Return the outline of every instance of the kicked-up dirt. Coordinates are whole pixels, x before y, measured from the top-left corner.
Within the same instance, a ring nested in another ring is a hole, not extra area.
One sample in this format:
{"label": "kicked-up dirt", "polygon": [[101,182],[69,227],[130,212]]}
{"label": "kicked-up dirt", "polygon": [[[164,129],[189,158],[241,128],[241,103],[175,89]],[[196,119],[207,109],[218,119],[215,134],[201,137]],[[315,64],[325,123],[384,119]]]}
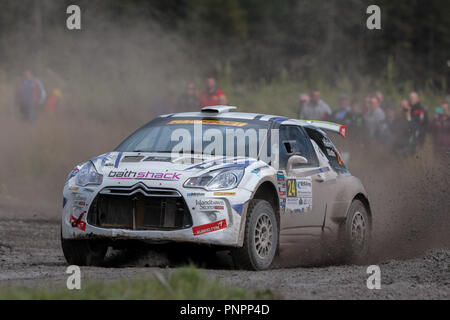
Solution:
{"label": "kicked-up dirt", "polygon": [[[429,156],[431,151],[423,149],[422,154],[428,155],[399,158],[381,153],[368,156],[360,149],[350,153],[349,169],[363,181],[369,193],[374,215],[373,241],[371,263],[379,266],[381,271],[381,290],[369,290],[366,284],[368,277],[367,266],[337,265],[298,266],[293,268],[278,268],[262,272],[256,272],[233,270],[229,257],[226,253],[217,253],[213,259],[200,260],[208,277],[217,278],[224,284],[256,289],[270,289],[281,299],[450,299],[450,199],[449,195],[450,179],[450,158],[447,154],[437,159]],[[67,266],[60,247],[60,221],[57,214],[42,214],[30,204],[19,206],[2,206],[0,214],[0,286],[64,286],[67,278],[65,272]],[[82,278],[109,281],[121,278],[139,277],[158,271],[163,273],[171,272],[172,267],[185,263],[183,259],[173,262],[173,251],[168,255],[163,249],[149,251],[130,250],[122,252],[110,251],[104,268],[82,267]]]}

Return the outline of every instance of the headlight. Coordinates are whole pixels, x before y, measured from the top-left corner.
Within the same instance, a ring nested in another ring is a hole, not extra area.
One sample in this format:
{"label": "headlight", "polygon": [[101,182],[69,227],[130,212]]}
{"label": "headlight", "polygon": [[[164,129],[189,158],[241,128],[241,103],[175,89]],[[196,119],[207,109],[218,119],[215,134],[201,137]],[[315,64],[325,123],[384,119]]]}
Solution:
{"label": "headlight", "polygon": [[238,186],[244,174],[244,168],[231,167],[231,168],[220,169],[206,173],[198,177],[191,177],[184,183],[184,187],[191,188],[202,188],[213,191],[216,190],[232,189]]}
{"label": "headlight", "polygon": [[99,174],[95,168],[95,167],[91,161],[88,161],[81,167],[75,178],[75,183],[79,186],[95,185],[99,185],[102,183],[103,179],[103,175]]}

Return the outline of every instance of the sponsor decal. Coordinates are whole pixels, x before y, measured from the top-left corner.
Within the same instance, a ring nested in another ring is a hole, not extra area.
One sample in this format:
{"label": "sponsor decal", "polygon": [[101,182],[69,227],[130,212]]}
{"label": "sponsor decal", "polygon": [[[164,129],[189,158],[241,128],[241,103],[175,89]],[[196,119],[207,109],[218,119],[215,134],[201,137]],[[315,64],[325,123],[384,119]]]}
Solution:
{"label": "sponsor decal", "polygon": [[201,211],[205,211],[224,210],[225,208],[225,204],[223,200],[217,200],[211,199],[209,200],[196,200],[196,206],[198,206]]}
{"label": "sponsor decal", "polygon": [[280,206],[283,210],[285,208],[286,202],[286,182],[284,172],[280,171],[278,171],[277,174],[278,187],[280,196]]}
{"label": "sponsor decal", "polygon": [[116,179],[126,179],[133,180],[131,179],[140,180],[157,180],[176,181],[180,180],[181,173],[171,172],[153,172],[149,171],[145,172],[127,171],[115,171],[111,170],[108,175],[109,178]]}
{"label": "sponsor decal", "polygon": [[236,194],[236,192],[214,192],[214,196],[235,196]]}
{"label": "sponsor decal", "polygon": [[74,210],[87,207],[87,198],[78,194],[74,197],[73,202],[73,206]]}
{"label": "sponsor decal", "polygon": [[245,126],[249,123],[233,121],[212,120],[207,120],[203,119],[205,120],[173,120],[168,123],[170,125],[191,124],[196,124],[217,125],[222,125],[226,126],[243,127]]}
{"label": "sponsor decal", "polygon": [[312,207],[312,203],[311,198],[288,198],[286,204],[286,208],[292,213],[303,213],[310,210]]}
{"label": "sponsor decal", "polygon": [[187,193],[187,197],[198,197],[205,196],[205,193],[190,192],[192,193]]}
{"label": "sponsor decal", "polygon": [[304,196],[306,195],[308,196],[312,194],[312,184],[311,177],[305,177],[307,178],[299,179],[297,181],[297,187],[298,193],[300,196]]}
{"label": "sponsor decal", "polygon": [[[303,177],[305,178],[293,179],[288,179],[288,196],[286,200],[286,211],[289,211],[291,213],[303,213],[312,210],[312,177]],[[292,188],[292,193],[291,190],[291,186]]]}
{"label": "sponsor decal", "polygon": [[72,215],[70,218],[70,224],[71,224],[73,228],[77,228],[83,231],[87,230],[86,229],[86,222],[82,221],[83,218],[86,212],[84,210],[77,219]]}
{"label": "sponsor decal", "polygon": [[193,227],[192,229],[194,236],[198,236],[204,234],[216,231],[227,228],[226,219],[219,221],[199,226]]}

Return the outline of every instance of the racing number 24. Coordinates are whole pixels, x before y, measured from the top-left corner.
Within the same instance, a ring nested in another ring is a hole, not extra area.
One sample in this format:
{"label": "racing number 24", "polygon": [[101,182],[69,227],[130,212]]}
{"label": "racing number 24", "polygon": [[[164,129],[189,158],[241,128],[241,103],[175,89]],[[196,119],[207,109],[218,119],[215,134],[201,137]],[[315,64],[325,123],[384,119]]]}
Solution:
{"label": "racing number 24", "polygon": [[287,197],[296,197],[297,195],[296,180],[294,179],[289,179],[285,182],[287,182]]}

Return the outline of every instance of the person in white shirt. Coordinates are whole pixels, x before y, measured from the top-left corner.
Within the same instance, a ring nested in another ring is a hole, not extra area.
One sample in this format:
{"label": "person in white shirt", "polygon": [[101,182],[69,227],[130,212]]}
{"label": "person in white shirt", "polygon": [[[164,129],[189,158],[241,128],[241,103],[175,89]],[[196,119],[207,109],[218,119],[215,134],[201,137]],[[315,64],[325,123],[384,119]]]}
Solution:
{"label": "person in white shirt", "polygon": [[329,106],[325,102],[321,100],[321,92],[317,89],[311,90],[311,95],[310,102],[306,103],[300,113],[300,118],[304,120],[327,120],[331,116],[332,112]]}

